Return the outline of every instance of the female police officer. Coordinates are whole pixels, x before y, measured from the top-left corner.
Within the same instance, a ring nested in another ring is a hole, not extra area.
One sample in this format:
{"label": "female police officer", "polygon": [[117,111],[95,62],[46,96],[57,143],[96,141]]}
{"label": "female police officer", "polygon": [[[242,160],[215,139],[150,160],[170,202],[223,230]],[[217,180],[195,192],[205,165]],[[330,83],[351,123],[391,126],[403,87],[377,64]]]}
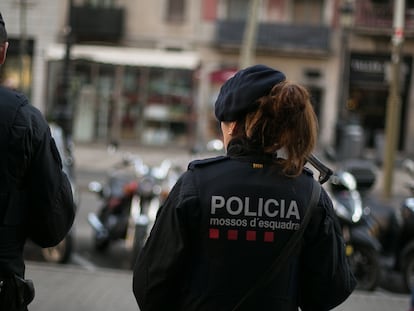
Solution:
{"label": "female police officer", "polygon": [[318,204],[304,233],[300,250],[294,252],[278,271],[264,283],[256,283],[265,274],[271,274],[269,268],[292,236],[300,227],[307,210],[314,178],[304,167],[307,158],[315,146],[317,138],[317,121],[307,91],[299,85],[287,82],[283,73],[263,65],[256,65],[240,71],[223,85],[215,105],[215,114],[221,125],[227,155],[193,162],[174,187],[158,215],[150,236],[134,267],[133,291],[141,310],[278,310],[329,310],[344,301],[355,287],[355,281],[346,262],[341,234],[334,215],[331,202],[325,191],[321,191]]}

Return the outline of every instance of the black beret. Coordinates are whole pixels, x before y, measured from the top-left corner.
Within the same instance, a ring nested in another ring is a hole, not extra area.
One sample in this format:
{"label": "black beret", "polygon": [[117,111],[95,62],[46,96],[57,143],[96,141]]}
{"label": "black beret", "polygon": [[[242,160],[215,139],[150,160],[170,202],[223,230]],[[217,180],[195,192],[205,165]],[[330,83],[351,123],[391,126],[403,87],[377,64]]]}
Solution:
{"label": "black beret", "polygon": [[248,112],[253,111],[256,107],[256,103],[257,99],[269,94],[274,85],[278,84],[286,79],[285,75],[281,72],[264,65],[255,65],[239,71],[231,78],[224,83],[221,88],[217,99],[215,103],[215,112],[216,118],[220,121],[236,121],[244,117]]}
{"label": "black beret", "polygon": [[5,25],[4,20],[3,19],[1,13],[0,14],[0,25],[1,23],[4,27]]}

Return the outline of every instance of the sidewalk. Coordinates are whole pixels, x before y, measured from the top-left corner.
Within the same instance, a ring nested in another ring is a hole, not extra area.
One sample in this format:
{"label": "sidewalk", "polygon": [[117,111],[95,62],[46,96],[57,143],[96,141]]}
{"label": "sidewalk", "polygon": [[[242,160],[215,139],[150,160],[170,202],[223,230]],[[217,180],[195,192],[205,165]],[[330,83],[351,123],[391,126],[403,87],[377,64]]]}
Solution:
{"label": "sidewalk", "polygon": [[34,300],[29,306],[30,311],[124,311],[130,311],[139,310],[132,292],[132,271],[101,269],[94,271],[89,271],[79,267],[64,265],[55,265],[40,263],[28,262],[26,269],[26,278],[34,280],[36,295]]}
{"label": "sidewalk", "polygon": [[[36,290],[36,296],[29,309],[31,311],[133,311],[139,310],[132,292],[132,271],[101,269],[93,271],[88,271],[78,267],[70,266],[55,266],[48,264],[28,262],[27,267],[27,278],[34,279]],[[337,311],[407,311],[409,306],[409,295],[400,295],[387,292],[377,291],[372,293],[366,292],[355,292],[341,305],[333,310]]]}

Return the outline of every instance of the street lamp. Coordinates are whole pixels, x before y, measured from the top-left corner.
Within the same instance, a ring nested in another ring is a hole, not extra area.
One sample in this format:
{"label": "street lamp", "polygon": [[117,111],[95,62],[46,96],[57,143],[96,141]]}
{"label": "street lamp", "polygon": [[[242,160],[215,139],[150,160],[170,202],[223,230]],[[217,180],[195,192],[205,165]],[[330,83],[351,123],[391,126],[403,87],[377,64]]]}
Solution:
{"label": "street lamp", "polygon": [[342,65],[341,70],[341,84],[339,85],[339,89],[342,90],[341,93],[340,103],[341,119],[346,118],[347,103],[348,103],[350,75],[349,74],[350,59],[349,38],[350,31],[352,27],[354,20],[354,5],[353,0],[344,0],[341,5],[339,10],[340,14],[341,38],[341,47],[340,49]]}
{"label": "street lamp", "polygon": [[341,147],[342,141],[341,141],[344,128],[344,124],[346,117],[348,97],[349,95],[349,66],[350,62],[349,43],[349,33],[353,24],[354,6],[352,0],[343,0],[339,9],[340,25],[341,37],[339,51],[339,56],[340,66],[338,82],[338,111],[335,132],[335,149],[338,151]]}
{"label": "street lamp", "polygon": [[72,44],[73,36],[71,26],[71,15],[73,3],[73,0],[68,0],[68,19],[67,24],[64,29],[63,33],[65,41],[65,53],[63,63],[62,71],[58,87],[57,93],[57,101],[55,107],[55,121],[63,130],[66,142],[71,141],[72,135],[73,109],[70,102],[70,55]]}

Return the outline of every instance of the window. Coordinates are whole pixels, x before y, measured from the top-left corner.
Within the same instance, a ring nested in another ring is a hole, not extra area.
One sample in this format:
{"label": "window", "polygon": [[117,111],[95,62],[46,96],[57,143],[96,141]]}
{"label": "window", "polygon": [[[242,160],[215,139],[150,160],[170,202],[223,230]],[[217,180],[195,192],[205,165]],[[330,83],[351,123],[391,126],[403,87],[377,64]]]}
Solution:
{"label": "window", "polygon": [[306,24],[321,24],[323,20],[323,0],[295,0],[293,10],[293,21],[297,23]]}
{"label": "window", "polygon": [[227,18],[230,20],[247,20],[248,13],[249,9],[249,5],[250,1],[248,0],[228,0],[227,11]]}
{"label": "window", "polygon": [[185,11],[185,0],[167,0],[167,13],[166,11],[167,16],[166,17],[167,21],[172,22],[182,22],[184,21]]}

